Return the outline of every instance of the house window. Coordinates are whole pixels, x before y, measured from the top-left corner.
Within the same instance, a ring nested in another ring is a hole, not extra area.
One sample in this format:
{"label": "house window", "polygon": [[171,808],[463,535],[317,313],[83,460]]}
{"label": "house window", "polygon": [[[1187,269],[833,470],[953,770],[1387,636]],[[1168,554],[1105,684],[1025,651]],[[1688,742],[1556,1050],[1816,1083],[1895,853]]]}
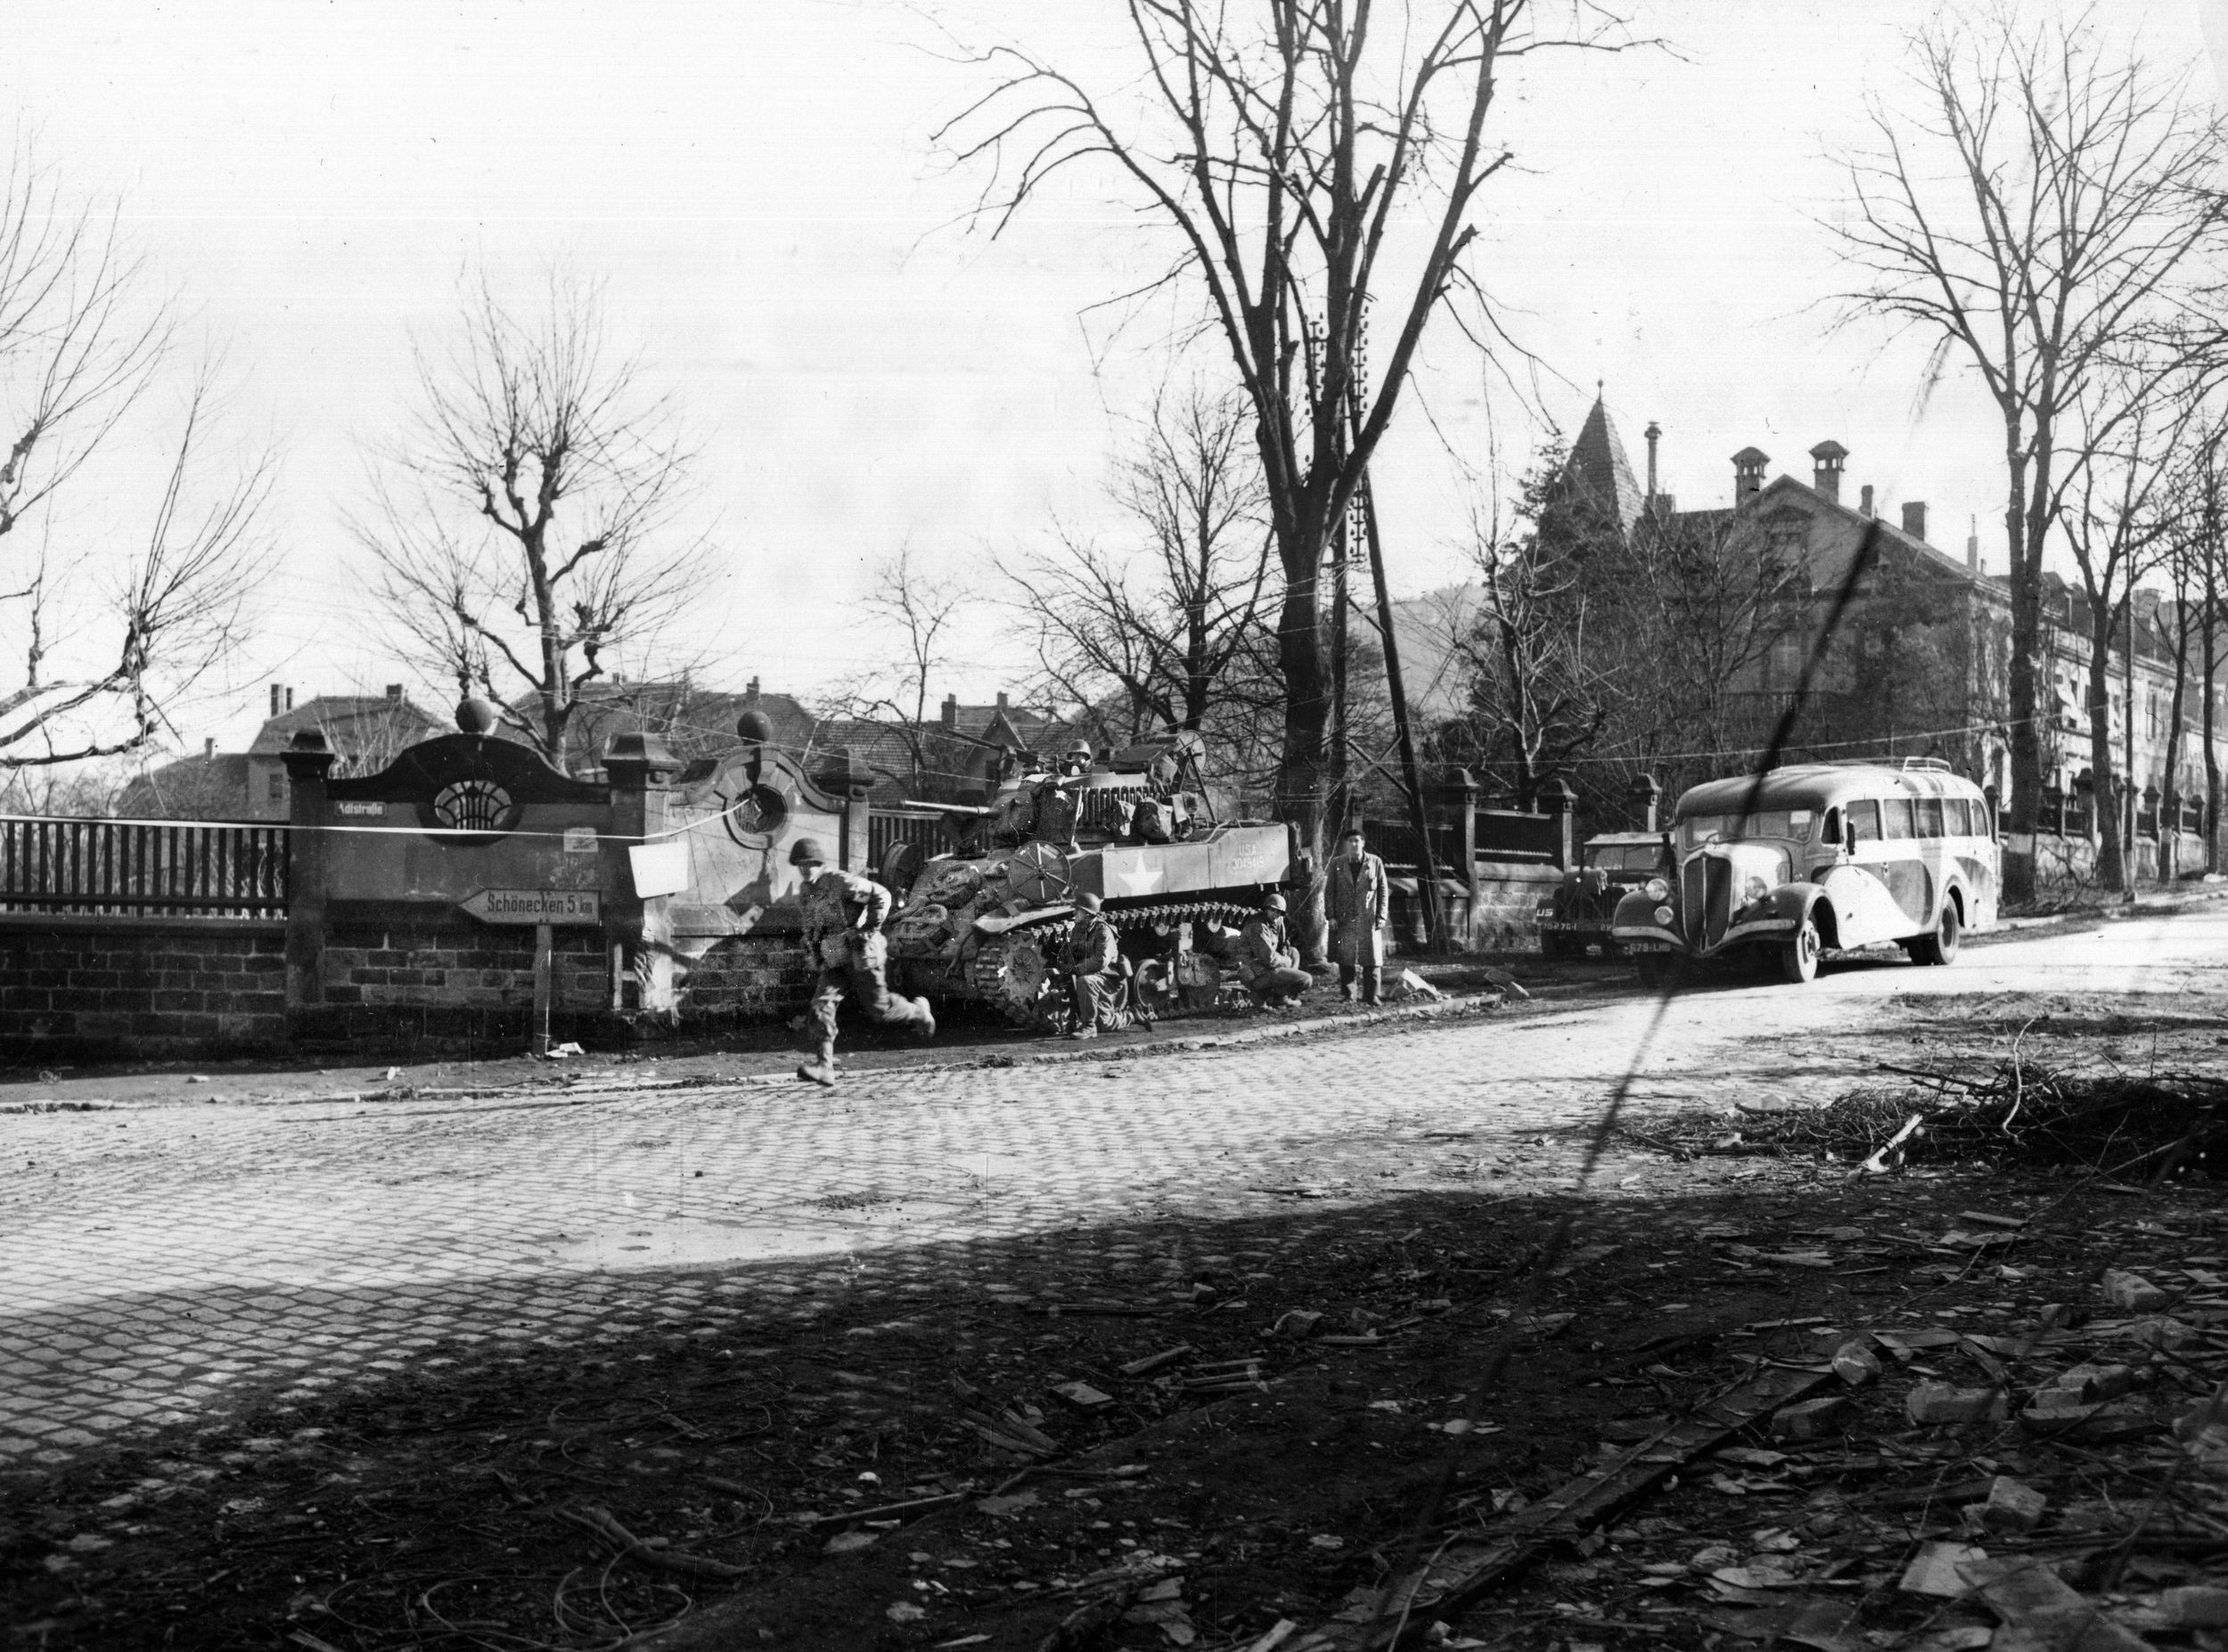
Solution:
{"label": "house window", "polygon": [[1782,636],[1773,643],[1771,654],[1773,669],[1776,680],[1791,684],[1799,675],[1803,658],[1801,641],[1794,636]]}

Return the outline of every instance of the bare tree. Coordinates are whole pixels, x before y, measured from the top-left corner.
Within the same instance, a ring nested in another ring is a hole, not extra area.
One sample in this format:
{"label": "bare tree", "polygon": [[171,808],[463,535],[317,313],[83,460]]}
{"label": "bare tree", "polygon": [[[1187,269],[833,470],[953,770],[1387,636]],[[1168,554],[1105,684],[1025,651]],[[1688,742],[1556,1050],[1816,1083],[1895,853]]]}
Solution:
{"label": "bare tree", "polygon": [[1972,23],[1952,19],[1925,27],[1910,40],[1914,96],[1909,108],[1870,107],[1877,148],[1849,167],[1853,211],[1831,228],[1865,281],[1845,297],[1850,314],[1882,315],[1932,340],[1935,374],[1954,356],[1978,372],[2002,419],[2011,611],[2010,729],[2013,830],[2032,830],[2040,796],[2043,645],[2040,609],[2044,545],[2059,490],[2060,424],[2123,347],[2186,300],[2223,210],[2214,182],[2222,150],[2219,128],[2185,77],[2162,77],[2138,56],[2109,51],[2090,11],[2038,25],[2002,6]]}
{"label": "bare tree", "polygon": [[[2228,415],[2216,405],[2190,444],[2188,458],[2176,475],[2174,504],[2177,519],[2174,544],[2173,577],[2178,607],[2193,626],[2199,643],[2201,682],[2199,724],[2205,770],[2203,822],[2206,871],[2220,870],[2222,771],[2216,745],[2224,595],[2228,595]],[[2191,626],[2185,624],[2180,634],[2186,639]]]}
{"label": "bare tree", "polygon": [[350,525],[379,569],[378,600],[423,667],[503,705],[504,724],[561,766],[569,757],[567,731],[586,685],[614,675],[622,649],[648,658],[708,574],[706,541],[680,525],[693,460],[669,397],[649,388],[637,358],[614,353],[607,340],[605,296],[600,284],[558,274],[531,315],[504,307],[484,280],[464,289],[458,335],[446,350],[417,349],[418,394],[405,436],[375,456],[369,503]]}
{"label": "bare tree", "polygon": [[[1537,28],[1532,0],[1126,0],[1135,78],[1108,102],[1067,71],[1011,45],[975,60],[999,80],[943,133],[954,154],[994,168],[980,209],[995,230],[1053,178],[1079,163],[1100,163],[1176,240],[1175,261],[1159,282],[1197,282],[1248,399],[1282,587],[1276,649],[1286,699],[1275,806],[1321,854],[1331,774],[1331,690],[1320,577],[1326,551],[1392,421],[1429,321],[1459,292],[1479,299],[1472,336],[1483,339],[1492,315],[1467,266],[1481,191],[1511,159],[1486,134],[1503,72],[1512,61],[1554,45],[1605,45],[1622,24],[1587,0],[1556,8],[1572,29]],[[1364,373],[1364,351],[1372,299],[1383,300],[1381,368]]]}
{"label": "bare tree", "polygon": [[876,723],[902,747],[906,773],[889,776],[904,782],[911,797],[926,797],[938,789],[930,782],[958,779],[937,730],[928,721],[929,700],[934,681],[951,663],[953,619],[975,599],[965,581],[937,575],[923,567],[909,543],[876,568],[860,607],[892,644],[889,664],[864,674],[836,691],[828,707],[831,718]]}
{"label": "bare tree", "polygon": [[1258,647],[1272,594],[1272,554],[1259,478],[1246,436],[1251,414],[1241,402],[1194,392],[1178,401],[1157,398],[1139,446],[1122,462],[1112,491],[1137,528],[1140,543],[1113,552],[1063,532],[1059,550],[1001,561],[1001,572],[1015,594],[1013,605],[1035,631],[1044,685],[1060,702],[1094,707],[1118,699],[1133,741],[1154,727],[1204,730],[1213,714],[1225,710],[1229,675],[1249,649]]}
{"label": "bare tree", "polygon": [[2089,621],[2087,691],[2090,764],[2099,816],[2098,882],[2107,890],[2131,892],[2134,883],[2127,832],[2133,811],[2115,806],[2123,789],[2132,797],[2137,777],[2113,756],[2110,710],[2113,643],[2123,637],[2130,685],[2123,708],[2130,751],[2136,713],[2132,675],[2135,641],[2133,606],[2136,585],[2167,558],[2176,523],[2170,499],[2171,479],[2182,464],[2200,404],[2199,388],[2164,378],[2154,363],[2124,361],[2093,376],[2060,428],[2080,433],[2059,454],[2064,468],[2049,514],[2060,523],[2079,575]]}
{"label": "bare tree", "polygon": [[[0,643],[21,659],[20,683],[0,694],[0,770],[71,763],[140,749],[165,730],[167,710],[226,658],[239,636],[238,617],[268,560],[258,524],[273,477],[269,454],[249,455],[210,478],[215,370],[195,370],[174,409],[159,410],[153,393],[176,357],[171,321],[114,225],[73,201],[55,174],[19,147],[0,176]],[[119,496],[143,461],[137,415],[152,415],[162,460],[143,536],[119,559],[106,545],[73,541],[68,499]]]}

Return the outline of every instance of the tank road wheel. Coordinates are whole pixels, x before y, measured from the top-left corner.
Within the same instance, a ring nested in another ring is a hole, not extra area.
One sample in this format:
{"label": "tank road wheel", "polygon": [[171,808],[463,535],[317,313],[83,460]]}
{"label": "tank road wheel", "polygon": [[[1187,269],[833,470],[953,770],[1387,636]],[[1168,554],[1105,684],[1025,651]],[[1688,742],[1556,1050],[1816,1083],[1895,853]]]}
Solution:
{"label": "tank road wheel", "polygon": [[1778,961],[1782,977],[1790,984],[1807,984],[1816,977],[1823,945],[1815,920],[1806,912],[1798,928],[1780,947]]}
{"label": "tank road wheel", "polygon": [[1058,1008],[1056,985],[1052,965],[1053,949],[1065,928],[1052,926],[1013,931],[984,939],[976,951],[971,974],[979,995],[1019,1026],[1041,1028],[1053,1024]]}
{"label": "tank road wheel", "polygon": [[1962,926],[1957,907],[1954,901],[1945,899],[1934,933],[1906,944],[1906,950],[1914,962],[1922,966],[1950,964],[1958,954],[1962,941]]}

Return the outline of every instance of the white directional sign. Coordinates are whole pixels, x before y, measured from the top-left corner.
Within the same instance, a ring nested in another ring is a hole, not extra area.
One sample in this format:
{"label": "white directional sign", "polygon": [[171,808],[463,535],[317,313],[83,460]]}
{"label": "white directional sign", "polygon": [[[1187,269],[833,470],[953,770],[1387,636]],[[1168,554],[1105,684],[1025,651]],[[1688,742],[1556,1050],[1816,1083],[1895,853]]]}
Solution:
{"label": "white directional sign", "polygon": [[481,889],[459,904],[463,911],[487,923],[500,925],[596,925],[601,923],[600,892],[587,890],[512,889]]}

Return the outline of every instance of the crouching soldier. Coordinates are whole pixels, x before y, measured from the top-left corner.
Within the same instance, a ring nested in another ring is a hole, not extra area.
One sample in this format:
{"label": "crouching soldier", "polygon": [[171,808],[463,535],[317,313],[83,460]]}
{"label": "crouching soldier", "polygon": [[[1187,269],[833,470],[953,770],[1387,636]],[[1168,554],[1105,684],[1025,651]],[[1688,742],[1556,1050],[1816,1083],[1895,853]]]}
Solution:
{"label": "crouching soldier", "polygon": [[1257,1007],[1284,1009],[1296,1004],[1313,978],[1298,967],[1299,956],[1286,935],[1286,902],[1281,894],[1272,893],[1264,900],[1260,912],[1242,928],[1239,946],[1240,977],[1250,993]]}
{"label": "crouching soldier", "polygon": [[889,890],[872,880],[828,866],[817,840],[803,837],[791,846],[789,862],[799,871],[804,945],[818,977],[807,1021],[813,1058],[797,1069],[799,1078],[831,1087],[835,1078],[834,1050],[840,1007],[848,991],[872,1022],[887,1026],[911,1026],[921,1038],[933,1037],[936,1023],[927,1000],[892,994],[886,983],[888,948],[882,927],[893,903]]}
{"label": "crouching soldier", "polygon": [[1077,916],[1066,941],[1061,961],[1069,985],[1072,1017],[1071,1038],[1094,1038],[1101,1030],[1116,1031],[1132,1023],[1151,1026],[1153,1020],[1141,1009],[1124,1007],[1127,980],[1122,969],[1117,932],[1103,914],[1102,897],[1087,890],[1076,896]]}

